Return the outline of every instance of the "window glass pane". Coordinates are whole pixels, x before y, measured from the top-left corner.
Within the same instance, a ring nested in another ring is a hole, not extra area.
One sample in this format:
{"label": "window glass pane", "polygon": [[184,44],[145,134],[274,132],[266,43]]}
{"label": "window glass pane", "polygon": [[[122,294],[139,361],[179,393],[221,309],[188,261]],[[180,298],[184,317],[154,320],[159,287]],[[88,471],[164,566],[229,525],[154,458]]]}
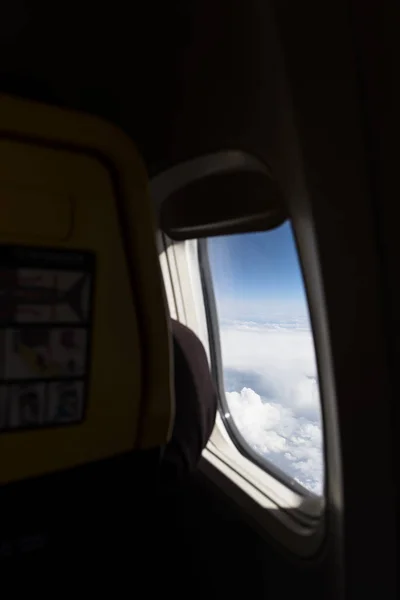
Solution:
{"label": "window glass pane", "polygon": [[277,229],[266,232],[212,238],[208,239],[208,252],[219,321],[224,381],[228,408],[226,417],[233,420],[244,439],[257,453],[314,493],[322,494],[323,486],[322,428],[317,369],[311,328],[301,271],[290,224],[286,223]]}

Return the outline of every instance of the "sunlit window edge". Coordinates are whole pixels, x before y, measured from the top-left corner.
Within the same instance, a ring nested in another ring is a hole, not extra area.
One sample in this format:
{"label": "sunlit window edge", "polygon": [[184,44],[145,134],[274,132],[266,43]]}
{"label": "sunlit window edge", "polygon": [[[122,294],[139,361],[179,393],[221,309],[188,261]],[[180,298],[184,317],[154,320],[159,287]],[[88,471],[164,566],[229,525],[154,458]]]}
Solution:
{"label": "sunlit window edge", "polygon": [[265,460],[265,468],[260,467],[240,453],[231,441],[220,417],[218,416],[207,450],[213,453],[229,465],[233,469],[242,475],[243,485],[247,490],[247,483],[249,483],[273,503],[283,509],[295,510],[300,515],[304,515],[313,521],[321,516],[324,510],[325,503],[324,498],[310,494],[304,489],[304,495],[299,494],[288,485],[280,481],[272,474],[268,472],[268,462]]}
{"label": "sunlit window edge", "polygon": [[[246,494],[260,510],[259,518],[260,524],[268,529],[272,526],[270,520],[265,524],[262,514],[267,512],[275,520],[279,520],[284,527],[302,538],[313,536],[316,542],[311,545],[317,547],[322,529],[322,521],[325,505],[324,497],[301,496],[268,472],[268,464],[263,468],[259,467],[240,453],[234,445],[219,417],[208,445],[203,454],[203,460],[200,467],[208,477],[210,473],[207,465],[211,465],[233,484],[240,494]],[[182,292],[184,288],[179,279],[183,277],[191,282],[191,289],[201,290],[201,280],[198,262],[197,240],[173,243],[167,252],[173,249],[176,268],[172,273],[165,268],[164,259],[161,260],[161,267],[164,279],[168,279],[175,292],[175,296],[179,296],[178,304],[183,303],[188,317],[183,322],[198,334],[205,347],[208,357],[210,353],[205,310],[195,295],[191,293],[189,298],[185,298]],[[285,510],[294,511],[300,515],[307,515],[311,518],[307,526],[302,527],[283,514]],[[173,299],[170,294],[167,298],[170,314],[182,321],[177,307],[173,305]],[[301,555],[306,548],[297,549]],[[163,252],[159,252],[162,259]]]}
{"label": "sunlit window edge", "polygon": [[238,505],[246,513],[250,523],[261,536],[273,536],[277,542],[295,555],[304,558],[313,558],[319,551],[324,538],[325,523],[323,518],[319,519],[313,526],[294,519],[290,508],[284,509],[273,501],[270,495],[261,490],[244,477],[244,472],[238,472],[226,461],[221,459],[209,443],[203,454],[202,460],[200,464],[200,472],[220,489],[230,501]]}

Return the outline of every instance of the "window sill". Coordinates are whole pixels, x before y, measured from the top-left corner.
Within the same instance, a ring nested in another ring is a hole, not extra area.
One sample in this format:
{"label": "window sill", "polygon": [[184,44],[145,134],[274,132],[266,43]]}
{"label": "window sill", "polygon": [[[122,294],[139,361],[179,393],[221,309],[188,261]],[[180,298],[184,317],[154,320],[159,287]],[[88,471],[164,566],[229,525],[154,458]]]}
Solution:
{"label": "window sill", "polygon": [[322,543],[324,535],[324,498],[299,494],[247,459],[230,443],[226,439],[222,431],[223,426],[218,422],[209,442],[203,453],[200,469],[205,476],[246,513],[248,519],[261,535],[273,536],[279,544],[300,558],[310,558],[316,555]]}

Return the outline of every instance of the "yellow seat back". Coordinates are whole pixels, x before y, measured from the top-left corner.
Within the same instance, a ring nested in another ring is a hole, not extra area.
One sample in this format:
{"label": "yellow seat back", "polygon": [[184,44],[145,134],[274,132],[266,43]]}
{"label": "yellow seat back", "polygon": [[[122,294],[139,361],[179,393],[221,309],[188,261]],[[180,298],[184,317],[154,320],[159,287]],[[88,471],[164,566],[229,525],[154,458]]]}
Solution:
{"label": "yellow seat back", "polygon": [[118,129],[95,118],[10,98],[0,97],[0,482],[6,482],[55,471],[140,448],[149,448],[166,443],[170,432],[173,409],[170,387],[169,337],[145,170],[131,141]]}

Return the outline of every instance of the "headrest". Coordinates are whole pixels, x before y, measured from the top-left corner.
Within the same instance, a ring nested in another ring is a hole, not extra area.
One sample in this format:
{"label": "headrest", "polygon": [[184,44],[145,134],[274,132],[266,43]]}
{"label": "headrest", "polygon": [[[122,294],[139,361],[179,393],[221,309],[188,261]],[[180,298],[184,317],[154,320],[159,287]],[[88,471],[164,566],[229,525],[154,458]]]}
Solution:
{"label": "headrest", "polygon": [[175,320],[171,320],[174,362],[175,396],[176,415],[171,440],[166,446],[163,461],[163,480],[174,481],[181,479],[195,470],[213,429],[215,421],[217,408],[217,396],[204,347],[196,335],[188,328]]}

